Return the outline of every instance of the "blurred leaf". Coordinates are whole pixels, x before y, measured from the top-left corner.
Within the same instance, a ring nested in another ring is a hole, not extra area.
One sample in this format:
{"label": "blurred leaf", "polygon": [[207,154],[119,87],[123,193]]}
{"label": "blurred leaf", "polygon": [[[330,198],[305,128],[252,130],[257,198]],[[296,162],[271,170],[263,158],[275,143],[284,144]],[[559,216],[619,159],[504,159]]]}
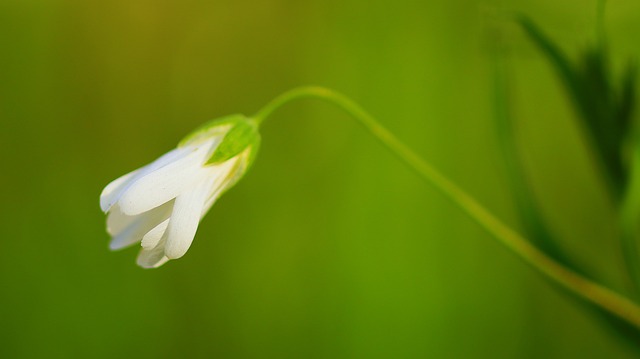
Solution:
{"label": "blurred leaf", "polygon": [[539,208],[535,202],[535,197],[522,165],[521,152],[516,140],[515,124],[511,113],[507,67],[505,54],[497,53],[494,59],[494,118],[502,155],[507,171],[509,183],[515,202],[519,218],[522,222],[526,236],[532,240],[539,248],[556,260],[576,271],[583,274],[557,244],[557,240],[545,222]]}
{"label": "blurred leaf", "polygon": [[[592,277],[570,259],[572,258],[558,246],[559,240],[548,227],[537,204],[520,157],[520,148],[516,140],[515,123],[511,108],[511,102],[509,94],[508,68],[503,50],[498,50],[494,57],[494,97],[494,117],[498,138],[508,177],[509,183],[515,202],[519,219],[522,223],[526,236],[542,250],[554,259],[576,272],[586,276]],[[640,338],[640,332],[634,327],[596,306],[583,300],[559,285],[557,289],[573,298],[578,300],[582,307],[600,321],[614,329],[625,342],[634,345]],[[640,201],[632,201],[636,204],[633,208],[634,212],[631,218],[639,218],[635,215],[640,214]],[[637,195],[640,196],[640,166],[638,166],[637,178],[638,182]]]}
{"label": "blurred leaf", "polygon": [[632,129],[634,125],[632,121],[634,107],[634,103],[636,96],[636,88],[637,68],[635,62],[630,62],[627,66],[622,80],[620,97],[616,107],[616,118],[618,122],[618,128],[625,129]]}
{"label": "blurred leaf", "polygon": [[[615,200],[621,200],[627,178],[627,172],[623,164],[623,157],[621,151],[625,144],[626,137],[631,127],[635,96],[635,66],[631,65],[627,68],[619,94],[611,85],[608,61],[604,47],[588,49],[583,55],[581,64],[574,66],[560,49],[528,18],[520,16],[519,21],[522,27],[531,39],[545,55],[558,74],[569,95],[570,100],[581,119],[597,156]],[[552,233],[546,228],[532,202],[523,191],[524,183],[516,183],[524,178],[521,174],[513,173],[517,168],[511,163],[510,175],[520,213],[523,217],[527,226],[529,235],[536,239],[537,244],[551,256],[579,273],[583,273],[567,256],[556,248]],[[624,251],[629,270],[632,274],[634,283],[639,283],[640,273],[640,265],[635,234],[638,228],[635,224],[640,216],[640,156],[634,150],[634,172],[629,196],[626,200],[623,241]],[[512,135],[508,133],[510,123],[506,90],[496,88],[496,106],[504,106],[502,110],[496,110],[496,120],[499,126],[504,128],[500,130],[505,158],[514,157],[518,150]],[[626,323],[593,306],[589,308],[619,333],[636,351],[640,332]],[[498,87],[506,87],[505,80],[498,77],[496,81]],[[513,158],[509,162],[516,163]]]}
{"label": "blurred leaf", "polygon": [[[519,21],[522,27],[532,40],[546,56],[557,72],[568,93],[571,101],[581,119],[596,156],[598,165],[603,169],[603,176],[608,182],[610,191],[617,202],[621,198],[627,175],[620,152],[630,125],[629,115],[633,106],[633,79],[630,84],[625,81],[621,100],[617,100],[617,94],[611,85],[608,60],[603,46],[587,50],[583,55],[581,65],[572,65],[565,55],[532,21],[525,17],[520,17]],[[628,73],[626,79],[633,73]]]}
{"label": "blurred leaf", "polygon": [[578,76],[574,71],[569,61],[564,53],[527,17],[522,16],[518,19],[520,24],[534,42],[548,58],[557,71],[572,95],[574,100],[579,102],[580,84],[578,80]]}
{"label": "blurred leaf", "polygon": [[620,154],[620,150],[626,129],[620,127],[621,121],[617,121],[616,116],[617,108],[615,99],[616,95],[610,83],[610,76],[608,72],[608,61],[603,48],[588,49],[583,56],[583,66],[581,75],[583,99],[582,104],[583,117],[590,131],[593,140],[603,160],[615,185],[614,191],[619,195],[626,181],[626,175]]}

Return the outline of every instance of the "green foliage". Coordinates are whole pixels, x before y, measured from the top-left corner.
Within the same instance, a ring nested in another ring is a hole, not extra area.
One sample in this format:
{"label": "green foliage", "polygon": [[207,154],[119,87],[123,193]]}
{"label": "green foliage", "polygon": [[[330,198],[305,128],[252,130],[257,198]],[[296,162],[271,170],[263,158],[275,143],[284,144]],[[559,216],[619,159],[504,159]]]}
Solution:
{"label": "green foliage", "polygon": [[574,270],[581,272],[572,262],[567,254],[560,248],[554,235],[545,222],[530,185],[530,181],[523,166],[521,151],[517,140],[515,120],[512,115],[511,100],[509,96],[508,72],[505,55],[500,47],[494,57],[494,87],[493,96],[494,118],[501,152],[507,172],[509,184],[518,213],[519,219],[522,223],[525,236],[531,240],[542,250],[556,260]]}
{"label": "green foliage", "polygon": [[585,50],[577,63],[573,64],[554,42],[532,21],[525,17],[520,17],[519,21],[525,31],[546,57],[557,72],[590,139],[600,166],[604,169],[603,174],[607,180],[614,199],[619,201],[627,181],[629,170],[623,154],[627,138],[633,127],[633,113],[635,102],[636,71],[633,64],[628,65],[619,83],[612,77],[606,47],[602,44]]}
{"label": "green foliage", "polygon": [[[636,224],[640,219],[640,155],[638,138],[635,134],[634,114],[636,90],[636,68],[632,61],[627,65],[620,80],[616,81],[612,74],[607,48],[604,44],[604,35],[600,30],[600,44],[585,49],[577,63],[572,63],[557,45],[532,21],[525,17],[520,17],[518,21],[529,37],[547,58],[564,86],[592,146],[592,150],[607,182],[614,202],[619,208],[620,244],[611,243],[621,247],[630,283],[629,290],[637,300],[640,293],[640,257],[637,240],[640,227]],[[504,70],[499,61],[496,73],[496,120],[503,144],[503,153],[506,159],[520,214],[530,237],[546,252],[560,262],[580,273],[585,271],[573,263],[570,255],[558,251],[557,240],[544,224],[535,206],[521,168],[516,165],[521,162],[513,158],[518,151],[513,132],[509,133],[510,122]],[[620,320],[601,311],[596,307],[591,307],[595,312],[632,343],[637,343],[640,333]]]}

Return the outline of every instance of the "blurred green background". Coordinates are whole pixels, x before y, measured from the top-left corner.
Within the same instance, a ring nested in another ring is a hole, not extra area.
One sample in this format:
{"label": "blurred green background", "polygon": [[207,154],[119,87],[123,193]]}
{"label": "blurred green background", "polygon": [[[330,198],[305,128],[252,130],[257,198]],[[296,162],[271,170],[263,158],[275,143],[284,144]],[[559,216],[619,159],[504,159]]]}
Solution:
{"label": "blurred green background", "polygon": [[[142,270],[135,265],[136,248],[111,254],[97,197],[109,181],[158,157],[204,120],[238,112],[252,114],[274,96],[292,87],[307,84],[325,85],[350,95],[411,146],[508,223],[517,226],[493,123],[490,39],[486,32],[499,12],[526,12],[572,55],[594,39],[595,5],[588,1],[414,1],[328,0],[318,1],[0,0],[0,179],[5,204],[0,208],[0,357],[5,358],[212,358],[632,358],[637,351],[577,303],[551,286],[504,249],[452,204],[414,175],[341,112],[316,100],[297,103],[282,110],[263,127],[263,146],[254,167],[242,181],[216,204],[202,223],[188,255],[157,270]],[[612,244],[613,218],[566,97],[547,62],[516,26],[504,25],[512,56],[513,104],[526,164],[551,227],[563,240],[562,246],[606,285],[621,289],[623,278],[618,251]],[[609,1],[606,20],[614,62],[640,53],[639,3]]]}

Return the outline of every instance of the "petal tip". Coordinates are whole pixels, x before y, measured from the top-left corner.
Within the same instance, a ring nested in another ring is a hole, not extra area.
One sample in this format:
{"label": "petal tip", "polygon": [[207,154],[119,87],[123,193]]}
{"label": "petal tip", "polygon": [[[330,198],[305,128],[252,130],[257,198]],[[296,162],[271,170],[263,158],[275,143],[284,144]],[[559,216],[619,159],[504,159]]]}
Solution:
{"label": "petal tip", "polygon": [[100,207],[102,212],[106,214],[110,209],[112,207],[112,203],[110,203],[106,197],[107,196],[101,196],[100,199]]}
{"label": "petal tip", "polygon": [[136,260],[137,265],[143,268],[156,268],[166,263],[170,259],[165,255],[162,247],[158,247],[151,250],[142,249],[139,254]]}
{"label": "petal tip", "polygon": [[170,245],[168,242],[167,244],[164,251],[165,251],[165,256],[170,259],[177,259],[183,257],[186,253],[188,249],[188,247],[181,246],[177,245]]}
{"label": "petal tip", "polygon": [[140,258],[137,262],[138,266],[139,266],[144,269],[154,269],[159,267],[163,265],[168,262],[170,258],[163,256],[162,258],[156,261],[150,261],[140,260]]}
{"label": "petal tip", "polygon": [[126,248],[134,244],[135,243],[129,243],[124,241],[120,238],[119,237],[115,237],[110,241],[108,246],[110,251],[118,251]]}

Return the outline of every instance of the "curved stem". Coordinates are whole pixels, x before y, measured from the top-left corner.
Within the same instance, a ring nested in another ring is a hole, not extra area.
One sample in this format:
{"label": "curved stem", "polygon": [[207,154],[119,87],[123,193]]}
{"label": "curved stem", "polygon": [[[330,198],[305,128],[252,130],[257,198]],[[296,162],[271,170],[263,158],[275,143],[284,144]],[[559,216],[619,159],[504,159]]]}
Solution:
{"label": "curved stem", "polygon": [[640,307],[625,297],[565,267],[551,258],[498,219],[469,195],[425,161],[384,127],[360,106],[342,94],[320,87],[301,87],[289,91],[274,99],[254,116],[257,123],[261,123],[283,105],[295,100],[305,98],[317,98],[335,104],[354,118],[401,160],[425,180],[434,186],[487,231],[504,246],[548,279],[581,298],[601,308],[640,329]]}

